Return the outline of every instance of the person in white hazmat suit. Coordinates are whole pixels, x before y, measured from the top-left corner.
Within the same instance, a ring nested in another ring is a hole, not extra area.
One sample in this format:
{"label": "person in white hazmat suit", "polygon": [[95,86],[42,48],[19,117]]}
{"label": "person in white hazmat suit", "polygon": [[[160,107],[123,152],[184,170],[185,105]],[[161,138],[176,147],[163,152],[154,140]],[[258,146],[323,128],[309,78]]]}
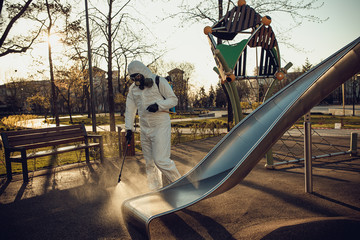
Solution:
{"label": "person in white hazmat suit", "polygon": [[129,142],[132,136],[134,119],[137,111],[140,118],[140,136],[143,155],[146,162],[146,169],[148,184],[151,191],[162,187],[162,178],[161,173],[169,182],[173,182],[181,176],[174,162],[170,159],[171,141],[171,126],[169,112],[164,112],[177,105],[178,100],[171,87],[165,78],[159,77],[159,86],[155,83],[156,75],[140,61],[133,61],[128,66],[129,77],[135,82],[130,86],[126,101],[125,122],[126,138]]}

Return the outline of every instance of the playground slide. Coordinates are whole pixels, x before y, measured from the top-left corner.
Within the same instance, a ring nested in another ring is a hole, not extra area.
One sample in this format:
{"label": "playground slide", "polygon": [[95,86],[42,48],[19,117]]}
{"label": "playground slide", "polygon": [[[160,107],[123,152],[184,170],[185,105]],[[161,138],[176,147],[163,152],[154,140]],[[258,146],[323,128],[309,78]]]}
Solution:
{"label": "playground slide", "polygon": [[189,172],[175,182],[157,191],[138,196],[124,201],[122,208],[124,220],[128,225],[135,227],[150,238],[150,224],[153,219],[180,210],[207,198],[223,193],[238,184],[253,168],[272,146],[295,121],[308,112],[324,98],[340,85],[360,70],[360,37],[331,56],[315,67],[291,83],[264,103],[260,107],[250,114],[238,124]]}

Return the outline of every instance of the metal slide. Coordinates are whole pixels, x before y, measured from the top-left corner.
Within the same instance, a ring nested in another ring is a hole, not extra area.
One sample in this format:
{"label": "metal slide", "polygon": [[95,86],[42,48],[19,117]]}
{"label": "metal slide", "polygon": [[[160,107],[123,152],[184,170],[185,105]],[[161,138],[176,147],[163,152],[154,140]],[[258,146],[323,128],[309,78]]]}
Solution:
{"label": "metal slide", "polygon": [[302,116],[308,112],[330,93],[360,70],[360,37],[331,56],[315,67],[291,83],[268,100],[239,123],[189,172],[175,182],[157,191],[138,196],[124,201],[122,205],[123,216],[126,224],[133,226],[150,238],[150,224],[153,219],[183,209],[204,199],[225,192],[240,182],[253,168],[278,139]]}

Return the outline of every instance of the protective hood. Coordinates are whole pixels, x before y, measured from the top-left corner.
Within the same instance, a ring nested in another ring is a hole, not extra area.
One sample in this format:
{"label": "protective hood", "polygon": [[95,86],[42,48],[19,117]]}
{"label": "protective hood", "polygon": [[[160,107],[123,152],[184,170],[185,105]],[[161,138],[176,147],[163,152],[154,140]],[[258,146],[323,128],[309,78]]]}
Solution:
{"label": "protective hood", "polygon": [[143,74],[142,75],[146,78],[153,78],[153,74],[154,75],[149,68],[145,66],[142,62],[135,60],[136,61],[132,61],[128,66],[128,71],[130,75],[137,73]]}

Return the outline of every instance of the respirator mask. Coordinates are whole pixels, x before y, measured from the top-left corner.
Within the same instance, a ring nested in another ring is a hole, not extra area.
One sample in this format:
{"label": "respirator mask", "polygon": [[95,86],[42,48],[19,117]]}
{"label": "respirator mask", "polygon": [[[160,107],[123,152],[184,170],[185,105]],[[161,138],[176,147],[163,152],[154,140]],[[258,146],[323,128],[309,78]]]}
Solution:
{"label": "respirator mask", "polygon": [[137,73],[130,75],[130,79],[135,82],[135,85],[139,87],[142,91],[145,87],[147,87],[149,88],[153,86],[153,79],[149,78],[145,78],[142,74],[138,73]]}

